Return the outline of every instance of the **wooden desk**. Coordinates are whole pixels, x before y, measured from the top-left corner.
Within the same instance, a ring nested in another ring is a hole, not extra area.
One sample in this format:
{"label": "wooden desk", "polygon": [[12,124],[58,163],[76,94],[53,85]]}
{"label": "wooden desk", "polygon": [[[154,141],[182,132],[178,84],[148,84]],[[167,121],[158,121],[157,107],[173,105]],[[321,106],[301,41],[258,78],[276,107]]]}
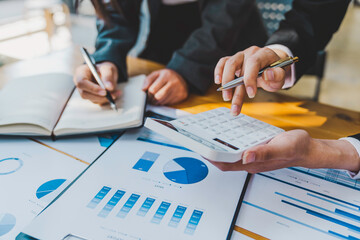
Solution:
{"label": "wooden desk", "polygon": [[[346,136],[360,132],[360,113],[330,106],[310,101],[305,101],[275,93],[268,93],[260,90],[255,99],[251,100],[247,99],[241,112],[287,130],[299,128],[307,130],[313,137],[334,139]],[[0,89],[3,84],[12,79],[18,77],[37,74],[53,72],[63,72],[72,74],[76,66],[82,63],[82,59],[78,50],[72,48],[62,51],[53,53],[47,56],[31,60],[17,62],[0,68]],[[230,107],[230,104],[222,101],[221,94],[215,91],[216,86],[214,86],[203,96],[191,95],[185,102],[172,106],[193,113],[200,112],[222,106]],[[163,68],[162,65],[149,61],[138,59],[128,58],[129,72],[130,76],[144,73],[148,75],[151,71]],[[254,239],[266,239],[235,225],[235,230]]]}
{"label": "wooden desk", "polygon": [[[312,137],[335,139],[360,132],[360,113],[310,101],[305,101],[295,98],[275,93],[270,93],[260,90],[255,99],[247,99],[241,112],[287,130],[299,128],[307,130]],[[9,80],[18,77],[53,72],[63,72],[73,74],[76,67],[83,62],[82,58],[76,46],[62,51],[52,53],[46,56],[30,60],[22,61],[7,65],[0,68],[0,87]],[[224,103],[221,98],[221,94],[215,91],[216,86],[213,86],[205,96],[191,95],[185,102],[172,106],[193,113],[199,112],[222,106],[230,107],[230,103]],[[150,61],[132,58],[128,58],[128,71],[130,76],[144,73],[148,74],[152,71],[163,68],[164,66]]]}

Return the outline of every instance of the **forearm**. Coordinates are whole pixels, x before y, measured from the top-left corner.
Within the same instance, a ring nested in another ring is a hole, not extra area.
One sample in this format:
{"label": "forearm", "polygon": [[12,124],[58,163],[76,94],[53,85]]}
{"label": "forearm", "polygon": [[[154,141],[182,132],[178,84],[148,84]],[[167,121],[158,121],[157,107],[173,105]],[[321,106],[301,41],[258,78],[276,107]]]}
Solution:
{"label": "forearm", "polygon": [[348,170],[354,172],[358,172],[360,169],[360,157],[353,145],[346,141],[342,140],[331,140],[315,139],[311,139],[307,156],[306,155],[307,160],[306,161],[309,168],[326,168],[341,169]]}

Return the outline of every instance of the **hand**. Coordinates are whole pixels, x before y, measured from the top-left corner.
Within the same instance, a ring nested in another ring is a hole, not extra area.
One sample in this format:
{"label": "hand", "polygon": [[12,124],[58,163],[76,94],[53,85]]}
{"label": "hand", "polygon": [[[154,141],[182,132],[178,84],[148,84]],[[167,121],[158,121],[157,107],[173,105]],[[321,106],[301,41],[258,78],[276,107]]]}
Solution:
{"label": "hand", "polygon": [[[91,72],[87,65],[80,65],[76,70],[74,78],[74,82],[82,98],[87,99],[97,104],[104,104],[109,103],[106,97],[106,91],[99,86],[95,81]],[[96,65],[98,73],[104,84],[107,90],[111,92],[113,99],[115,99],[121,96],[121,91],[116,89],[117,82],[118,78],[118,71],[116,65],[110,62],[104,62]]]}
{"label": "hand", "polygon": [[209,161],[223,171],[237,171],[244,170],[253,173],[263,172],[283,168],[299,166],[309,168],[325,168],[344,169],[357,172],[360,168],[360,157],[353,145],[346,141],[342,140],[333,140],[313,139],[305,130],[294,130],[282,133],[266,144],[253,147],[244,152],[242,161],[232,163],[228,163]]}
{"label": "hand", "polygon": [[151,103],[158,105],[169,105],[178,103],[184,100],[188,97],[188,87],[186,81],[176,72],[170,69],[164,69],[155,71],[148,75],[146,79],[143,87],[143,91],[147,91],[149,98]]}
{"label": "hand", "polygon": [[289,57],[286,53],[280,50],[272,50],[269,48],[261,48],[253,46],[232,56],[224,57],[219,60],[215,69],[214,74],[215,83],[223,85],[233,80],[235,75],[238,76],[244,76],[244,85],[239,86],[234,89],[225,90],[222,92],[224,101],[230,101],[232,98],[232,103],[231,112],[234,116],[240,113],[245,95],[245,91],[249,98],[253,98],[256,94],[258,86],[267,91],[272,92],[280,90],[284,84],[285,78],[285,70],[281,68],[275,68],[267,70],[258,78],[258,73],[262,68],[266,67],[282,58]]}

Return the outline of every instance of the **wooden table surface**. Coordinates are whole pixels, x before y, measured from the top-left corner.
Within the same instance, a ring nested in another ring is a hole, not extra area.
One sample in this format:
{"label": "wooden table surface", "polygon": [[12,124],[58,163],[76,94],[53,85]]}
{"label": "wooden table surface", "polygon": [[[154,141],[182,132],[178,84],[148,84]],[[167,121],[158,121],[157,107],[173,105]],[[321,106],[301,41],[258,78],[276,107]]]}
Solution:
{"label": "wooden table surface", "polygon": [[[275,93],[270,93],[260,90],[254,99],[246,99],[241,113],[243,113],[287,130],[298,129],[298,128],[307,130],[313,137],[335,139],[357,133],[360,133],[360,113],[310,101],[303,100]],[[83,63],[79,50],[75,46],[71,48],[34,59],[16,62],[0,68],[0,88],[8,81],[15,78],[24,76],[54,72],[60,72],[72,74],[77,66]],[[222,102],[221,93],[217,92],[215,84],[205,96],[191,95],[185,102],[172,106],[192,113],[196,113],[222,106],[230,107],[230,103]],[[128,58],[128,71],[130,76],[141,74],[148,74],[152,71],[163,68],[164,66],[150,61],[133,58]],[[255,239],[266,239],[235,225],[235,230]]]}
{"label": "wooden table surface", "polygon": [[[360,132],[360,113],[331,106],[311,101],[307,101],[275,93],[270,93],[260,90],[254,99],[247,99],[241,112],[287,130],[299,128],[307,130],[313,137],[335,139]],[[54,52],[48,55],[34,59],[21,61],[6,65],[0,68],[0,88],[8,81],[17,77],[53,72],[60,72],[72,74],[77,66],[83,62],[81,55],[77,47],[74,46],[65,50]],[[192,113],[196,113],[221,106],[230,107],[230,104],[225,102],[221,99],[221,93],[215,91],[216,86],[214,85],[205,96],[191,95],[185,102],[172,106]],[[128,71],[130,76],[141,74],[149,74],[151,71],[163,68],[164,66],[150,61],[128,57]]]}

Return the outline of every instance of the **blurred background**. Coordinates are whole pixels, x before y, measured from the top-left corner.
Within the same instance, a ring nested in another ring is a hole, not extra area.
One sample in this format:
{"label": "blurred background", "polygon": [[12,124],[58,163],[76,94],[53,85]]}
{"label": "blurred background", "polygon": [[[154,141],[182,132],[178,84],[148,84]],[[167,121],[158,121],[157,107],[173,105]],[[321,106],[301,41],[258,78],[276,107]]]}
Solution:
{"label": "blurred background", "polygon": [[[44,55],[70,47],[74,44],[83,46],[93,49],[96,36],[95,15],[90,0],[83,0],[77,14],[74,13],[73,0],[0,0],[0,66],[12,63],[24,59],[29,59]],[[334,37],[324,52],[319,55],[319,65],[314,66],[315,69],[302,79],[290,90],[285,90],[280,93],[307,99],[312,99],[327,104],[360,112],[360,0],[353,0],[338,33]],[[291,0],[257,0],[258,6],[263,18],[265,25],[270,33],[276,29],[285,12],[290,9]]]}

